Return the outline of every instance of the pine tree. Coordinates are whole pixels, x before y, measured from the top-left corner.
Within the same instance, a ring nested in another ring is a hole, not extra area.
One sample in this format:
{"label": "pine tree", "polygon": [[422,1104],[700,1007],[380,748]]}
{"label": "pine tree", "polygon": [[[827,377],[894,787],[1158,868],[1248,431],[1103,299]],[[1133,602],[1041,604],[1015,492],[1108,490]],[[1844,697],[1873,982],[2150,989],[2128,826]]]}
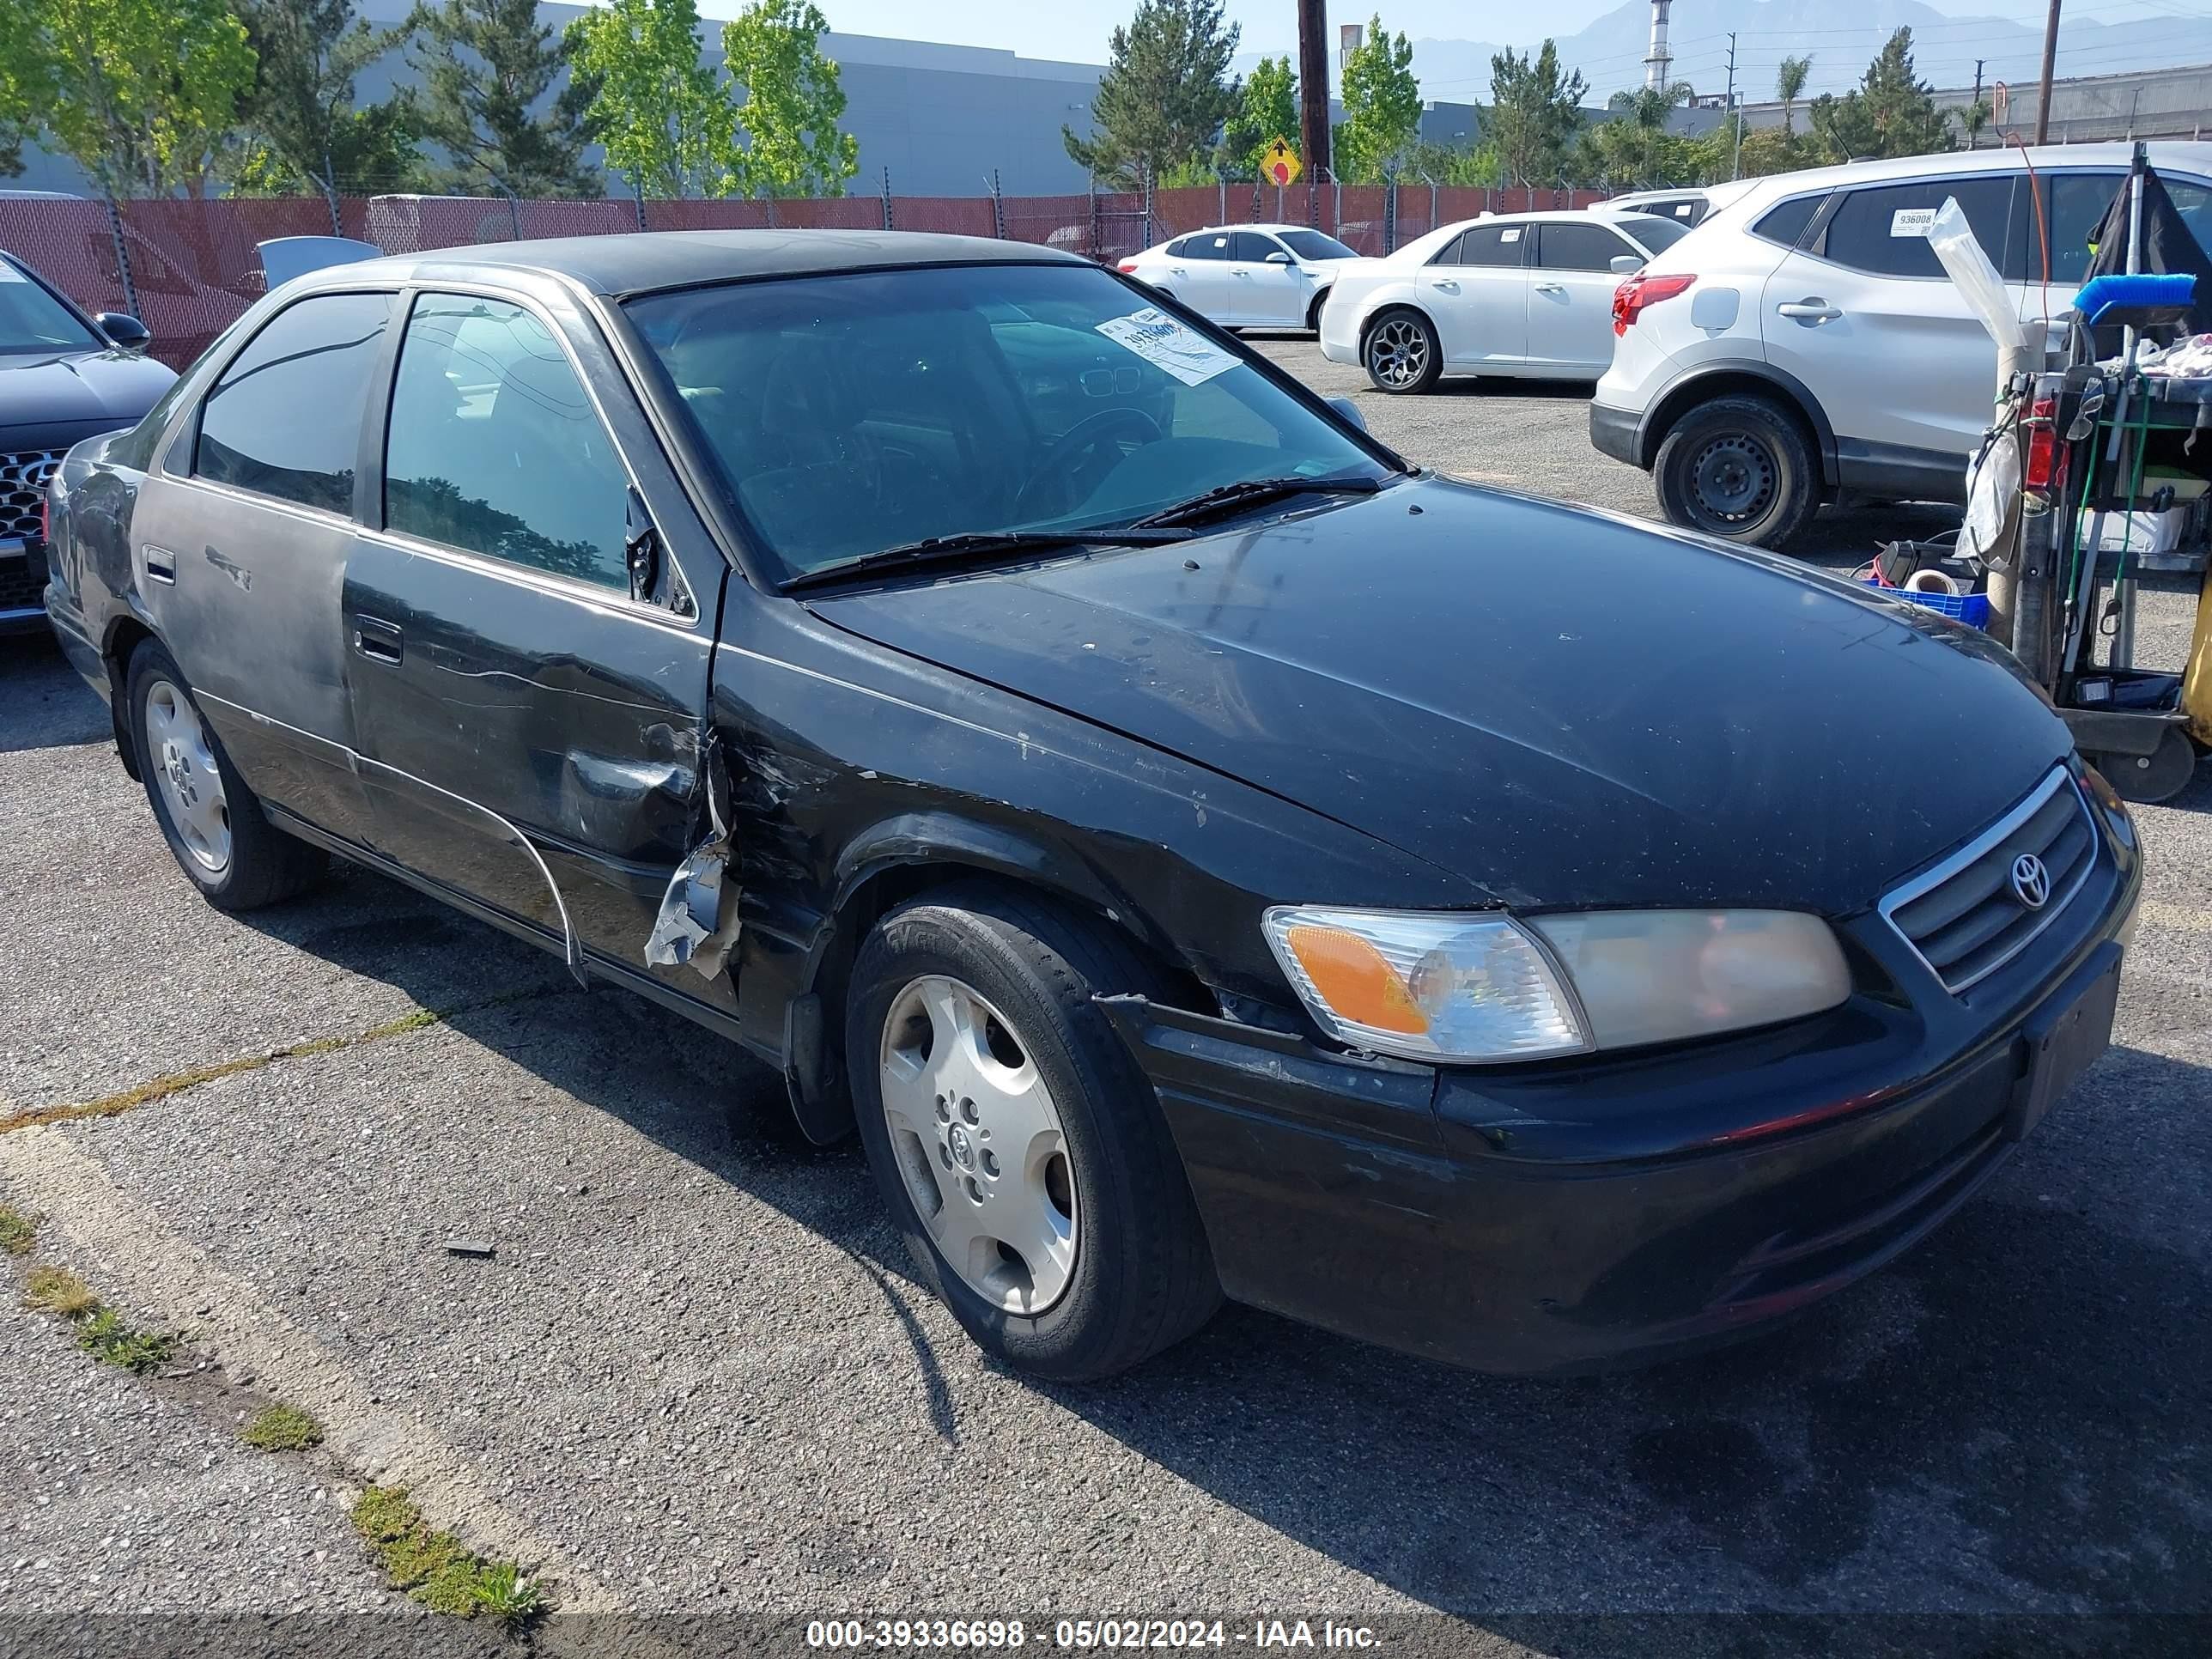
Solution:
{"label": "pine tree", "polygon": [[1547,38],[1534,58],[1508,50],[1492,58],[1492,102],[1486,136],[1510,182],[1525,186],[1556,185],[1565,170],[1583,122],[1579,105],[1588,86],[1579,70],[1562,76],[1555,44]]}
{"label": "pine tree", "polygon": [[1928,86],[1915,76],[1910,27],[1897,28],[1869,68],[1860,86],[1838,99],[1827,94],[1814,101],[1809,118],[1813,134],[1828,160],[1839,162],[1862,157],[1896,157],[1947,151],[1955,147],[1954,137]]}
{"label": "pine tree", "polygon": [[1205,153],[1238,106],[1242,88],[1227,73],[1241,35],[1237,25],[1224,22],[1222,0],[1141,0],[1132,22],[1115,30],[1110,41],[1109,63],[1091,102],[1095,135],[1085,140],[1064,126],[1062,140],[1070,156],[1104,181],[1134,187]]}
{"label": "pine tree", "polygon": [[422,167],[415,148],[420,128],[411,91],[403,89],[384,102],[356,108],[354,87],[358,73],[401,43],[404,30],[374,30],[355,15],[351,0],[234,0],[234,8],[258,57],[255,80],[240,112],[250,141],[234,184],[247,193],[293,194],[311,189],[333,202],[343,191],[401,191],[415,186]]}
{"label": "pine tree", "polygon": [[410,19],[410,61],[422,78],[421,112],[424,135],[450,158],[440,183],[465,191],[488,191],[515,197],[597,197],[602,193],[599,179],[582,159],[588,140],[582,122],[596,88],[573,79],[556,94],[554,89],[567,67],[567,52],[550,26],[538,23],[535,0],[447,0],[440,6],[419,5]]}

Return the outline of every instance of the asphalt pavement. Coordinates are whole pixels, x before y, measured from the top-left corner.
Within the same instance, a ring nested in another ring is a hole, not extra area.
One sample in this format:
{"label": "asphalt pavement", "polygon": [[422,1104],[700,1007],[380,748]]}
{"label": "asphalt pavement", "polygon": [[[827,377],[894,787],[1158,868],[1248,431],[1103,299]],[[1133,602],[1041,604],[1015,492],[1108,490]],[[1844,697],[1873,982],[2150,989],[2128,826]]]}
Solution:
{"label": "asphalt pavement", "polygon": [[[104,711],[42,641],[0,641],[0,1197],[42,1221],[36,1255],[73,1267],[114,1304],[252,1389],[323,1416],[332,1445],[305,1460],[240,1450],[229,1395],[94,1368],[51,1318],[0,1316],[0,1624],[88,1607],[394,1613],[336,1507],[362,1479],[402,1482],[477,1548],[522,1559],[566,1608],[642,1615],[1224,1618],[1231,1648],[1261,1615],[1364,1621],[1441,1651],[1561,1654],[2203,1650],[2212,1562],[2212,766],[2173,804],[2139,811],[2149,884],[2112,1050],[1973,1203],[1899,1263],[1764,1340],[1656,1370],[1566,1382],[1500,1381],[1399,1358],[1238,1309],[1139,1372],[1100,1387],[1042,1387],[994,1370],[907,1276],[857,1151],[806,1149],[788,1130],[780,1085],[730,1048],[640,1000],[571,985],[555,962],[380,878],[353,872],[293,906],[234,919],[204,906],[173,868],[138,791],[113,760]],[[1649,516],[1650,480],[1590,451],[1579,394],[1475,385],[1389,399],[1288,337],[1263,347],[1325,392],[1354,396],[1376,433],[1415,459],[1469,477]],[[1805,551],[1844,568],[1889,537],[1942,528],[1941,514],[1889,511],[1822,519]],[[2179,641],[2187,604],[2168,590],[2148,598],[2144,656]],[[140,1547],[140,1514],[162,1517],[158,1567],[115,1568],[118,1536]],[[88,1103],[111,1115],[33,1122]]]}

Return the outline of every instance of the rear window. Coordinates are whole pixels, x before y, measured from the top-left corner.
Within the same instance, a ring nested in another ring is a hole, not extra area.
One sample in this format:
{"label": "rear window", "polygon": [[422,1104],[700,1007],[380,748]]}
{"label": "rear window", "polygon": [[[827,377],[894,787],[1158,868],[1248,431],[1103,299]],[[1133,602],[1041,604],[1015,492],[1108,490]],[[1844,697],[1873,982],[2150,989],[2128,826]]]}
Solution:
{"label": "rear window", "polygon": [[1752,228],[1753,234],[1790,248],[1797,246],[1825,198],[1824,194],[1794,198],[1770,209]]}
{"label": "rear window", "polygon": [[1663,219],[1644,214],[1632,217],[1623,228],[1648,252],[1656,254],[1671,246],[1688,234],[1691,225],[1687,221]]}
{"label": "rear window", "polygon": [[362,416],[392,304],[390,294],[368,293],[309,296],[274,317],[227,368],[202,404],[194,471],[202,477],[322,510],[350,514]]}
{"label": "rear window", "polygon": [[1437,255],[1432,263],[1440,265],[1517,267],[1522,263],[1522,246],[1527,226],[1516,225],[1502,227],[1478,227],[1469,229]]}
{"label": "rear window", "polygon": [[1229,258],[1232,238],[1230,233],[1194,234],[1171,245],[1168,251],[1171,257],[1189,260],[1224,260]]}
{"label": "rear window", "polygon": [[1946,274],[1928,241],[1928,225],[1947,198],[1956,198],[1983,248],[2001,259],[2011,236],[2014,179],[2009,173],[1973,178],[1925,180],[1847,191],[1826,227],[1822,252],[1826,258],[1873,275],[1942,279]]}

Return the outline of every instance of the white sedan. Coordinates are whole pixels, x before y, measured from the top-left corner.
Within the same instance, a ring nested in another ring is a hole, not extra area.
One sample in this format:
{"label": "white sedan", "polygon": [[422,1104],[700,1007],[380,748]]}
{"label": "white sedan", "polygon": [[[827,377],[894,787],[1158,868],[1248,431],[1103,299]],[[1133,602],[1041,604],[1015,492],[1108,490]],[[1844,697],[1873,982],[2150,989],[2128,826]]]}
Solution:
{"label": "white sedan", "polygon": [[1232,327],[1317,328],[1322,302],[1340,272],[1362,262],[1352,248],[1313,228],[1282,224],[1216,227],[1176,238],[1120,261],[1117,269],[1164,291],[1217,324]]}
{"label": "white sedan", "polygon": [[1613,356],[1613,294],[1621,280],[1689,232],[1679,222],[1645,215],[1564,212],[1486,216],[1441,228],[1382,259],[1364,260],[1336,277],[1319,324],[1321,349],[1331,362],[1364,366],[1374,386],[1389,392],[1426,392],[1447,374],[1595,380],[1606,373]]}

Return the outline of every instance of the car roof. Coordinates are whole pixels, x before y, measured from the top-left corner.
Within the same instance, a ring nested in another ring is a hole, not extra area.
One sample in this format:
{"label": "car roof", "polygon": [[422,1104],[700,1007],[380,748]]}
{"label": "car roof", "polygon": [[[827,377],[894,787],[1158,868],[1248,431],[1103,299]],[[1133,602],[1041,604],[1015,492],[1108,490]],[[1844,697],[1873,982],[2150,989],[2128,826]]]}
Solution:
{"label": "car roof", "polygon": [[1079,256],[1040,245],[928,233],[787,228],[778,229],[635,233],[455,246],[331,267],[297,280],[309,286],[433,278],[443,272],[460,276],[486,271],[560,276],[594,294],[612,296],[733,280],[927,265],[1046,264],[1091,264]]}
{"label": "car roof", "polygon": [[[2012,170],[2020,167],[2023,146],[2005,147],[1857,161],[1767,176],[1755,182],[1758,187],[1731,199],[1729,205],[1755,198],[1761,201],[1835,185],[1877,184],[1928,177]],[[2133,145],[2124,142],[2024,147],[2028,165],[2037,171],[2125,168],[2130,163]],[[2185,168],[2212,177],[2212,142],[2148,143],[2148,156],[2152,168]]]}

